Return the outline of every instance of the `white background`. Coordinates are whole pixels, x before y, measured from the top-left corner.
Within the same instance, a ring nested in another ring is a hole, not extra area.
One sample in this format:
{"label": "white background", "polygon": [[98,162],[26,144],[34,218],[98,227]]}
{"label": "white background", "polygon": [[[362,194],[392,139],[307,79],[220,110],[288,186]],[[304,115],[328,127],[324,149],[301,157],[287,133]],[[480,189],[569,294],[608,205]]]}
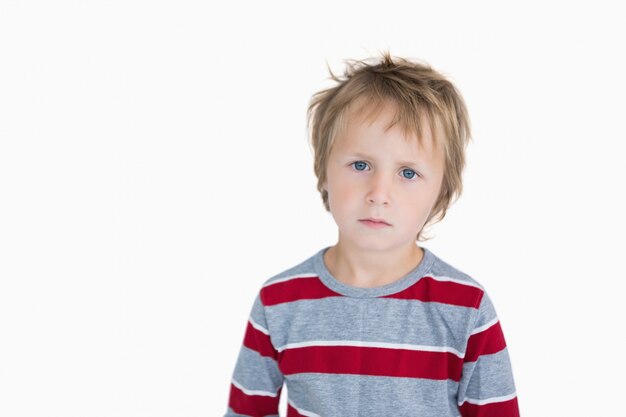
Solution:
{"label": "white background", "polygon": [[311,151],[306,138],[306,108],[312,93],[332,85],[326,66],[341,74],[345,60],[366,58],[388,49],[392,55],[423,59],[448,76],[463,92],[472,118],[474,139],[468,149],[464,193],[424,245],[443,259],[479,280],[491,295],[505,332],[523,416],[623,416],[624,274],[625,93],[624,24],[615,2],[418,2],[232,2],[228,5],[199,1],[1,1],[0,10],[0,416],[221,416],[225,412],[230,381],[254,297],[263,281],[336,241],[336,226],[316,190]]}

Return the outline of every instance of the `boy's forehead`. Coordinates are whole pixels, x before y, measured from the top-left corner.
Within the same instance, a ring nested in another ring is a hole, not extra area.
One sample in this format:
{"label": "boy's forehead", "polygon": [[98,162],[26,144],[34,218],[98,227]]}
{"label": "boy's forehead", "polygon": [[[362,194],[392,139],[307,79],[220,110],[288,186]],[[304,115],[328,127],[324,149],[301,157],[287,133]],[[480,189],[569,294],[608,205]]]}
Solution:
{"label": "boy's forehead", "polygon": [[[409,148],[437,152],[440,147],[442,130],[440,122],[436,116],[433,121],[435,132],[431,131],[430,119],[425,111],[416,112],[415,116],[419,117],[419,132],[415,132],[417,125],[410,126],[403,126],[398,118],[400,109],[398,105],[390,101],[382,103],[376,103],[360,101],[352,104],[347,110],[344,127],[336,139],[340,142],[340,146],[357,152],[363,145],[359,139],[363,137],[363,133],[373,129],[377,130],[381,135],[389,130],[394,129],[402,134]],[[395,118],[395,124],[391,125]]]}

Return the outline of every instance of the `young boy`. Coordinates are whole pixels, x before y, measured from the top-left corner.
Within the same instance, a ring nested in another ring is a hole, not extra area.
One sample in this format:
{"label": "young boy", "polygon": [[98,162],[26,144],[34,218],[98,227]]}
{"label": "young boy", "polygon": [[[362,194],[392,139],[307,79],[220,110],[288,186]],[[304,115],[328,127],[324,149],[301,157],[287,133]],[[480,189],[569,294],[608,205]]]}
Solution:
{"label": "young boy", "polygon": [[324,206],[338,225],[338,241],[334,246],[325,247],[303,262],[266,280],[255,298],[233,375],[226,416],[277,416],[283,382],[288,386],[287,416],[347,417],[351,416],[518,417],[519,411],[508,350],[494,307],[484,288],[476,280],[448,264],[426,248],[418,245],[425,224],[442,220],[453,198],[461,194],[466,145],[470,139],[470,126],[463,98],[451,83],[427,65],[389,56],[388,51],[376,65],[354,60],[341,79],[330,73],[337,86],[314,94],[308,110],[311,139],[315,155],[314,168]]}

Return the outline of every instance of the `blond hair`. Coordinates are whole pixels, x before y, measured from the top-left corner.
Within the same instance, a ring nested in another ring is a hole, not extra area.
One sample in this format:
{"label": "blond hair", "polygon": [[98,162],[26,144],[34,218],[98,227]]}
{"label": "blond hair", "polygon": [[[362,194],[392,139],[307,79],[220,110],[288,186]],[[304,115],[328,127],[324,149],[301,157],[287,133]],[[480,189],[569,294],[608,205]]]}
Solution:
{"label": "blond hair", "polygon": [[[348,114],[354,103],[362,100],[366,103],[357,108],[357,113],[370,106],[377,114],[385,103],[394,103],[396,114],[388,128],[399,122],[404,134],[411,133],[421,142],[421,118],[427,115],[434,138],[442,148],[445,156],[444,174],[439,195],[424,226],[415,238],[422,241],[422,232],[425,227],[438,222],[444,218],[449,207],[461,195],[463,187],[462,174],[465,164],[465,149],[471,138],[469,117],[463,98],[455,86],[440,73],[434,70],[427,64],[390,56],[389,52],[383,52],[380,60],[373,62],[371,58],[363,60],[346,60],[347,66],[342,77],[338,77],[328,68],[330,78],[339,84],[312,95],[307,112],[307,126],[314,155],[314,172],[318,179],[317,188],[321,195],[325,209],[330,212],[328,193],[323,186],[326,179],[327,162],[335,139],[345,127]],[[438,123],[443,130],[443,137],[436,136]]]}

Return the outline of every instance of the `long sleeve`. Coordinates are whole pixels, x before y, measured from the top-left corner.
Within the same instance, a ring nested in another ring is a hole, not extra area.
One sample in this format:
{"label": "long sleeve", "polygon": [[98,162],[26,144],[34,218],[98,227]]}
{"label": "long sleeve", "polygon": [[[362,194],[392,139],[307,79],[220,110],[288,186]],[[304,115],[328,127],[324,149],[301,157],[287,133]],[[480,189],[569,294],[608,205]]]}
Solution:
{"label": "long sleeve", "polygon": [[519,411],[516,390],[508,351],[500,323],[493,305],[486,292],[483,293],[476,318],[468,339],[458,394],[458,404],[462,417],[519,417]]}
{"label": "long sleeve", "polygon": [[277,358],[278,354],[271,341],[263,303],[258,292],[253,304],[245,332],[244,340],[239,353],[231,381],[228,409],[224,417],[241,416],[261,417],[266,416],[278,416],[279,401],[284,378],[278,366]]}

